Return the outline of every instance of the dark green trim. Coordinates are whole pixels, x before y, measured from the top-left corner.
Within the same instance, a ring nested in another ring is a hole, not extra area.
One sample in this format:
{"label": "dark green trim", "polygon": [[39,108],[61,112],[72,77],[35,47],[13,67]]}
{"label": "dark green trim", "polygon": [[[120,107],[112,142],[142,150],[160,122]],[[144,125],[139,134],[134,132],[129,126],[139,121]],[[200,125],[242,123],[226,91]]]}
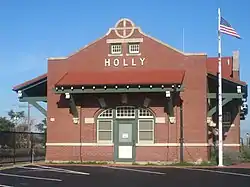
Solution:
{"label": "dark green trim", "polygon": [[[215,106],[209,110],[207,115],[209,116],[207,117],[212,117],[212,115],[216,112],[217,108],[217,105]],[[230,102],[230,100],[231,102],[233,98],[228,97],[226,98],[222,101],[222,106],[223,106]]]}
{"label": "dark green trim", "polygon": [[[136,138],[135,136],[137,123],[135,119],[117,119],[115,120],[114,129],[114,161],[117,162],[135,162],[136,143]],[[132,142],[119,142],[119,124],[123,124],[121,123],[127,123],[132,124]],[[119,146],[132,146],[132,158],[128,159],[123,158],[119,158]]]}
{"label": "dark green trim", "polygon": [[19,98],[19,101],[22,102],[27,102],[31,101],[40,102],[40,101],[47,102],[47,97],[28,97],[27,96]]}
{"label": "dark green trim", "polygon": [[56,94],[71,93],[78,93],[76,94],[83,93],[130,93],[147,92],[155,92],[176,91],[182,91],[182,86],[181,88],[177,88],[176,90],[172,88],[162,88],[156,87],[150,88],[146,87],[142,88],[143,87],[139,88],[116,88],[108,88],[106,89],[102,88],[98,88],[92,89],[94,88],[76,89],[72,89],[74,90],[68,89],[63,89],[65,90],[57,89],[59,90],[53,89],[53,90]]}
{"label": "dark green trim", "polygon": [[[238,82],[238,83],[231,80],[230,80],[223,78],[222,77],[222,82],[223,82],[230,85],[234,85],[247,86],[245,84],[241,83]],[[212,79],[217,80],[218,78],[218,77],[212,74],[208,73],[208,77]]]}
{"label": "dark green trim", "polygon": [[75,102],[74,96],[72,95],[71,94],[69,101],[70,110],[74,118],[78,118],[79,117]]}
{"label": "dark green trim", "polygon": [[45,80],[40,80],[40,81],[34,84],[32,84],[24,88],[21,88],[17,90],[24,91],[30,89],[34,87],[43,83],[46,83],[47,82],[47,78],[43,79]]}
{"label": "dark green trim", "polygon": [[180,161],[181,163],[184,162],[184,139],[183,124],[183,103],[181,100],[180,107],[180,137],[179,142],[180,140]]}
{"label": "dark green trim", "polygon": [[29,101],[28,103],[32,105],[43,114],[45,114],[43,115],[47,117],[47,111],[35,101]]}
{"label": "dark green trim", "polygon": [[174,113],[173,100],[172,96],[169,98],[167,98],[167,107],[166,105],[167,109],[167,113],[170,117],[174,117]]}
{"label": "dark green trim", "polygon": [[[139,108],[136,108],[135,119],[135,127],[133,129],[135,140],[135,144],[138,143],[138,128],[139,114]],[[152,114],[153,114],[153,112],[149,110]]]}
{"label": "dark green trim", "polygon": [[[229,98],[227,97],[232,98],[240,98],[238,99],[243,98],[243,95],[245,94],[241,93],[237,94],[239,93],[222,93],[222,97],[225,98]],[[207,93],[207,98],[210,99],[216,99],[217,97],[217,93]]]}

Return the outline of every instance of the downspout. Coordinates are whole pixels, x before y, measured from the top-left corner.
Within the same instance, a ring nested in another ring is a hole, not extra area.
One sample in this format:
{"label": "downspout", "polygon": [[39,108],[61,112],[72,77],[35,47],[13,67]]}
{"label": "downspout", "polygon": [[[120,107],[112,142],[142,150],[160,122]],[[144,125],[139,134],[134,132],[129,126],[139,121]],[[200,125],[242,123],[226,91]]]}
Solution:
{"label": "downspout", "polygon": [[179,139],[180,143],[180,161],[181,163],[184,162],[184,145],[183,130],[183,102],[180,98],[180,141]]}
{"label": "downspout", "polygon": [[80,110],[79,114],[80,112],[79,117],[80,131],[80,161],[82,164],[82,137],[81,139],[82,131],[82,108],[80,104]]}

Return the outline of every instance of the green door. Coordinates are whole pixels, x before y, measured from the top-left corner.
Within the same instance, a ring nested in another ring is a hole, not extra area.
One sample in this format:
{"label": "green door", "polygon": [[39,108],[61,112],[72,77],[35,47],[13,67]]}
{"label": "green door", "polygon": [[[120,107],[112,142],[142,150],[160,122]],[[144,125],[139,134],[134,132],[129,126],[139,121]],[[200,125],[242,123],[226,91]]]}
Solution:
{"label": "green door", "polygon": [[135,125],[135,120],[117,120],[115,126],[116,128],[114,136],[115,136],[114,143],[115,143],[114,148],[115,149],[114,160],[117,162],[131,162],[135,161],[135,144],[136,140]]}

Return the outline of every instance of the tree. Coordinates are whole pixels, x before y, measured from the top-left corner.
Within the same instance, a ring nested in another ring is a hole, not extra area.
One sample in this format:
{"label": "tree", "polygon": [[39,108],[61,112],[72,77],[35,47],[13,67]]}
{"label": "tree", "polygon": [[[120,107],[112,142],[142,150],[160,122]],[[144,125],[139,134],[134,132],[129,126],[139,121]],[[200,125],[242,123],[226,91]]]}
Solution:
{"label": "tree", "polygon": [[8,120],[6,117],[0,117],[0,131],[11,131],[11,129],[13,129],[15,125],[12,121]]}
{"label": "tree", "polygon": [[41,122],[36,125],[36,128],[39,130],[37,131],[44,132],[44,128],[47,124],[46,118],[44,118]]}
{"label": "tree", "polygon": [[23,119],[25,116],[25,115],[24,111],[16,112],[15,112],[12,110],[11,109],[8,113],[9,116],[12,121],[19,119]]}

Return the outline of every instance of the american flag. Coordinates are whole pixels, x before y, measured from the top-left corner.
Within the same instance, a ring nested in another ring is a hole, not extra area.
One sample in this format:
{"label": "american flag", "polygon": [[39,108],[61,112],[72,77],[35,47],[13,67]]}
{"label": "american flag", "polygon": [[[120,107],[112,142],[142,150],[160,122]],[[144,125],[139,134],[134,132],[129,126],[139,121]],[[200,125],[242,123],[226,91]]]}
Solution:
{"label": "american flag", "polygon": [[241,38],[240,36],[232,26],[222,17],[221,17],[220,21],[219,30],[220,32],[225,34],[233,36],[240,39]]}

